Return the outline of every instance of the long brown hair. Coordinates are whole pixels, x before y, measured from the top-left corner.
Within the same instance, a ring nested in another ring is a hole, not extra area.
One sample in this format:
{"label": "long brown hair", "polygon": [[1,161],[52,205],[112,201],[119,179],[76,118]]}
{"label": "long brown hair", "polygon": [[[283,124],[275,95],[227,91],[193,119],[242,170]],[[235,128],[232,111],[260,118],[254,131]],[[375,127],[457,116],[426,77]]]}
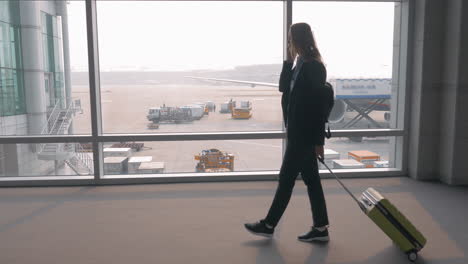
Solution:
{"label": "long brown hair", "polygon": [[316,60],[323,63],[323,60],[320,52],[317,47],[315,39],[310,26],[306,23],[296,23],[291,25],[289,33],[290,33],[291,43],[291,55],[293,59],[299,54],[301,56],[306,60]]}

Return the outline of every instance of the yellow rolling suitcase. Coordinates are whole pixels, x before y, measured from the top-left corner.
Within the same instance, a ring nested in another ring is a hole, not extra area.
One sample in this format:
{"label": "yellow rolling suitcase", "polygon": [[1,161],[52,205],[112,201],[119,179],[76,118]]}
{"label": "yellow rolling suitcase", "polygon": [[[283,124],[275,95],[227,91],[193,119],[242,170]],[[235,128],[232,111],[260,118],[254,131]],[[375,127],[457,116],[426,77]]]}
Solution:
{"label": "yellow rolling suitcase", "polygon": [[413,225],[391,202],[373,188],[369,188],[363,192],[359,199],[354,196],[333,172],[323,161],[322,159],[318,159],[330,172],[338,181],[341,185],[351,196],[358,204],[362,211],[392,240],[401,250],[407,254],[409,260],[413,262],[417,260],[418,252],[426,245],[426,239]]}

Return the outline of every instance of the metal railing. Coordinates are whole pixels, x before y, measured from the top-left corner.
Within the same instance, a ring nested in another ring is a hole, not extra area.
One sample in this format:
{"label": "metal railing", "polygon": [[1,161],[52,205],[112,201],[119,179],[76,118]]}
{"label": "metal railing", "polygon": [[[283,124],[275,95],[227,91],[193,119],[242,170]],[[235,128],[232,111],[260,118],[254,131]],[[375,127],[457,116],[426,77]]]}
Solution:
{"label": "metal railing", "polygon": [[69,152],[74,154],[68,159],[64,161],[76,174],[81,175],[93,175],[93,168],[94,164],[92,158],[86,153],[84,149],[80,143],[65,143],[65,151]]}
{"label": "metal railing", "polygon": [[60,105],[60,101],[59,99],[51,111],[43,128],[41,132],[41,135],[48,134],[51,120],[57,116],[58,112],[57,111],[61,108],[58,108],[59,103]]}
{"label": "metal railing", "polygon": [[[87,154],[86,154],[84,149],[80,143],[42,143],[44,144],[39,144],[37,152],[40,154],[49,151],[51,155],[54,155],[54,159],[60,159],[57,154],[62,153],[67,153],[71,156],[66,155],[62,157],[72,170],[81,175],[80,168],[84,168],[88,175],[93,173],[94,164],[92,158]],[[73,117],[76,112],[81,111],[80,101],[69,98],[67,101],[67,107],[62,108],[64,102],[62,98],[58,100],[52,109],[41,133],[43,135],[65,135],[72,121]]]}
{"label": "metal railing", "polygon": [[94,163],[92,158],[87,154],[85,150],[80,143],[76,143],[75,146],[75,152],[74,152],[76,157],[89,172],[89,174],[93,174],[94,168]]}
{"label": "metal railing", "polygon": [[[57,100],[55,105],[50,113],[45,125],[40,135],[64,135],[69,126],[76,111],[75,105],[73,100],[69,100],[70,104],[64,109],[60,108],[63,102],[63,99]],[[46,146],[56,145],[54,151],[56,153],[62,152],[66,151],[66,145],[57,143],[55,144],[50,144],[44,143],[37,145],[37,153],[41,153],[45,150]]]}

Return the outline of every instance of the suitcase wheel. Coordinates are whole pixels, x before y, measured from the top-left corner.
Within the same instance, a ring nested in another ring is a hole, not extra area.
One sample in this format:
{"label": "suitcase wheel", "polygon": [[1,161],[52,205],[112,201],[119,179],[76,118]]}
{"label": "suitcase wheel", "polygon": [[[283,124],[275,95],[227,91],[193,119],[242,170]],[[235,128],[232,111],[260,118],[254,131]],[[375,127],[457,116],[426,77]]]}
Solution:
{"label": "suitcase wheel", "polygon": [[416,251],[412,251],[407,254],[408,258],[411,262],[415,262],[417,260],[418,256],[417,252]]}

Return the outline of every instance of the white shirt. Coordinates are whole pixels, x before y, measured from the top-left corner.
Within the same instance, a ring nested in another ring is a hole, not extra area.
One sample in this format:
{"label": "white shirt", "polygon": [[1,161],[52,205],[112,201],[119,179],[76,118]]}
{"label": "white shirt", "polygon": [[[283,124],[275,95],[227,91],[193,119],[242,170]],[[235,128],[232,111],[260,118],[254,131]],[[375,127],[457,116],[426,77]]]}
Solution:
{"label": "white shirt", "polygon": [[290,93],[292,92],[295,82],[300,71],[304,62],[305,61],[301,58],[303,57],[298,56],[296,60],[296,63],[294,67],[293,66],[294,70],[291,80],[290,85]]}

